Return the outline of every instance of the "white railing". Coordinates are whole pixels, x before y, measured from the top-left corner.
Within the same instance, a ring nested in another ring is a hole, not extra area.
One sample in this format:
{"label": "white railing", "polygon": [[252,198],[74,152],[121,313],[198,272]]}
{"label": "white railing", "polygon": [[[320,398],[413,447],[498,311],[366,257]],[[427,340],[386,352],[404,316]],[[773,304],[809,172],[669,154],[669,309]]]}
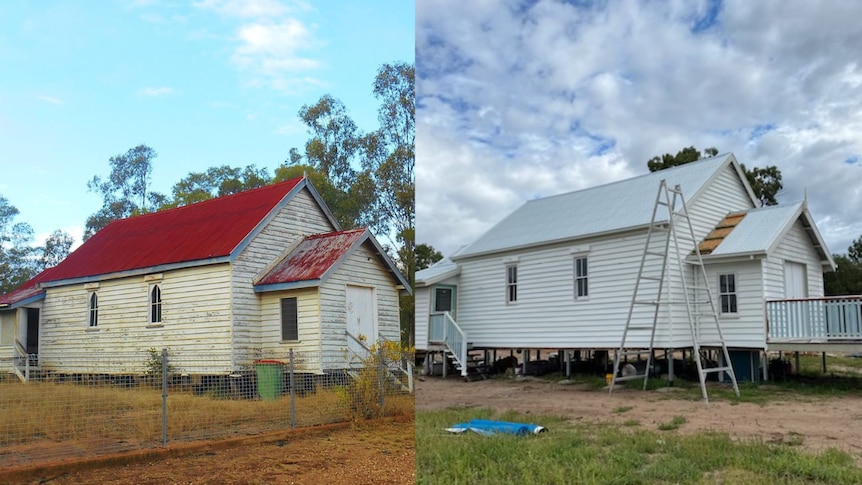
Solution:
{"label": "white railing", "polygon": [[862,340],[862,296],[840,296],[823,298],[766,301],[768,340],[816,340],[820,341],[839,340]]}
{"label": "white railing", "polygon": [[429,326],[429,343],[443,343],[453,355],[460,368],[462,377],[467,375],[467,342],[466,335],[451,316],[449,312],[430,315]]}

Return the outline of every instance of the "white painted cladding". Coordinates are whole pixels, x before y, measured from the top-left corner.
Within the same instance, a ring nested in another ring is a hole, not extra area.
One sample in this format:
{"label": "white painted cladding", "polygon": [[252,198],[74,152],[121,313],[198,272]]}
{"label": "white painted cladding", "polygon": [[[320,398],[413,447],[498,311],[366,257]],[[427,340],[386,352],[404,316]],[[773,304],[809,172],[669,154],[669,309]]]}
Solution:
{"label": "white painted cladding", "polygon": [[819,256],[811,243],[801,221],[797,220],[793,224],[791,228],[781,240],[775,249],[764,262],[764,286],[765,300],[785,299],[784,277],[785,265],[787,261],[804,264],[806,268],[808,292],[809,298],[819,298],[824,296],[822,265]]}
{"label": "white painted cladding", "polygon": [[427,350],[428,346],[428,332],[431,298],[431,287],[420,287],[415,289],[414,297],[415,311],[415,320],[414,341],[416,350]]}
{"label": "white painted cladding", "polygon": [[366,243],[358,248],[346,258],[320,289],[321,328],[322,349],[326,354],[347,349],[346,324],[347,319],[346,296],[346,285],[365,286],[374,289],[378,337],[400,342],[399,296],[392,279],[375,253],[368,248]]}
{"label": "white painted cladding", "polygon": [[40,355],[43,366],[49,369],[53,366],[67,371],[94,372],[129,372],[145,362],[100,364],[99,369],[81,368],[86,362],[70,363],[69,358],[85,352],[95,355],[117,353],[142,353],[151,348],[180,351],[186,354],[196,353],[207,356],[213,371],[227,371],[231,369],[230,350],[231,346],[230,323],[230,266],[226,263],[165,272],[159,284],[162,291],[162,321],[160,325],[152,325],[149,320],[149,284],[140,276],[101,281],[98,288],[98,327],[90,328],[88,324],[88,295],[90,291],[82,284],[48,288],[41,315]]}
{"label": "white painted cladding", "polygon": [[[462,260],[458,300],[458,323],[467,334],[468,341],[474,345],[492,347],[611,348],[619,345],[631,299],[646,237],[646,230],[598,237]],[[718,173],[712,182],[688,207],[696,239],[701,240],[727,213],[749,209],[753,206],[735,172],[728,166]],[[684,307],[676,306],[670,319],[667,307],[661,308],[655,347],[674,347],[690,345],[690,335]],[[574,257],[588,256],[589,298],[576,299],[574,293]],[[506,303],[505,266],[516,261],[518,268],[518,302]],[[652,323],[652,306],[637,306],[633,314],[632,325]],[[631,331],[626,345],[647,347],[649,342],[649,331]],[[672,291],[670,297],[678,302],[681,298],[678,269],[670,267],[677,280],[667,291]],[[658,274],[659,258],[647,260],[646,274]],[[640,295],[656,295],[648,281],[642,281]],[[679,241],[684,255],[693,249],[694,242]],[[681,218],[676,225],[678,233],[687,233],[687,226]],[[660,245],[660,239],[654,238],[653,245]]]}
{"label": "white painted cladding", "polygon": [[[319,354],[321,348],[320,335],[320,308],[317,288],[307,288],[305,289],[270,292],[261,294],[261,318],[262,356],[277,355],[280,359],[288,355],[290,348],[297,352]],[[281,299],[291,297],[297,298],[298,324],[298,333],[299,339],[295,341],[282,341]],[[322,371],[319,358],[312,364],[301,362],[294,363],[299,371],[318,373]]]}
{"label": "white painted cladding", "polygon": [[261,296],[253,291],[253,281],[266,266],[283,255],[286,249],[306,235],[334,231],[335,227],[331,224],[307,188],[304,188],[291,199],[268,223],[244,249],[232,264],[231,287],[233,346],[234,359],[238,362],[248,362],[258,357],[255,349],[260,349],[265,341],[261,330]]}

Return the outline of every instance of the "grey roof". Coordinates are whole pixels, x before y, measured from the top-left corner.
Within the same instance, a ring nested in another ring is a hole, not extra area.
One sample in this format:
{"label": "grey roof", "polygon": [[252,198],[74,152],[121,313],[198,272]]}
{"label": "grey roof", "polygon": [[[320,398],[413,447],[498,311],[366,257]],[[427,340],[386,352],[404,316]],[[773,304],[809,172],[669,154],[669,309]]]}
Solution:
{"label": "grey roof", "polygon": [[448,257],[445,257],[431,266],[415,273],[415,284],[420,287],[424,286],[428,286],[456,275],[460,273],[460,267]]}
{"label": "grey roof", "polygon": [[724,239],[714,251],[704,258],[722,257],[747,254],[767,253],[776,247],[779,239],[789,230],[793,223],[801,219],[804,228],[824,264],[830,266],[834,270],[834,262],[807,208],[807,202],[803,201],[798,203],[757,208],[746,211],[746,215],[740,222]]}
{"label": "grey roof", "polygon": [[746,211],[746,215],[739,223],[724,239],[711,254],[716,256],[755,253],[769,251],[775,242],[790,224],[796,220],[800,214],[802,202],[795,204],[763,207]]}
{"label": "grey roof", "polygon": [[573,192],[528,201],[490,229],[473,243],[453,257],[456,261],[462,258],[512,249],[580,238],[585,236],[618,231],[649,224],[660,181],[665,178],[670,186],[680,185],[687,202],[692,203],[702,188],[728,164],[733,163],[738,171],[739,166],[732,154],[728,153],[710,158],[620,181]]}

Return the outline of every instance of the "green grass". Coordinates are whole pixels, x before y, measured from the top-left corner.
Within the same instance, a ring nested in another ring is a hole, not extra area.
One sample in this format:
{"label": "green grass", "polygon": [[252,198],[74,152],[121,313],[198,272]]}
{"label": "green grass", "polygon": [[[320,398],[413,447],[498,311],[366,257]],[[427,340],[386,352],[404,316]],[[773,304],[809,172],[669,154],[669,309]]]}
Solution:
{"label": "green grass", "polygon": [[686,423],[687,419],[683,416],[674,416],[670,422],[662,423],[659,424],[658,429],[662,431],[668,431],[678,429],[681,425]]}
{"label": "green grass", "polygon": [[[622,425],[574,422],[559,416],[522,415],[510,412],[497,414],[487,409],[451,409],[443,411],[420,413],[416,416],[416,479],[417,484],[582,483],[646,484],[659,483],[771,483],[808,484],[827,483],[862,484],[862,471],[847,453],[831,449],[819,454],[801,452],[794,443],[772,444],[757,441],[736,441],[726,434],[708,432],[691,435],[645,430],[635,423]],[[476,418],[485,418],[534,423],[547,427],[550,431],[537,436],[526,437],[504,436],[484,437],[474,434],[451,435],[443,429],[449,426]]]}

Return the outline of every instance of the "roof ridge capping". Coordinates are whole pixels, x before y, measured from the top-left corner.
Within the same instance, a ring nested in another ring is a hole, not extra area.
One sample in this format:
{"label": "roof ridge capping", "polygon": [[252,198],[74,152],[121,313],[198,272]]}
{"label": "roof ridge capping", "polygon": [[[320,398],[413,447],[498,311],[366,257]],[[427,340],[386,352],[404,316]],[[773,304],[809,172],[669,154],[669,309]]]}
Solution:
{"label": "roof ridge capping", "polygon": [[552,195],[536,198],[526,201],[527,203],[559,197],[581,192],[595,190],[643,178],[657,176],[657,174],[667,174],[684,170],[690,170],[694,167],[709,162],[716,162],[719,158],[723,162],[729,157],[733,156],[733,152],[725,152],[712,157],[699,159],[691,162],[656,171],[641,174],[606,183]]}

